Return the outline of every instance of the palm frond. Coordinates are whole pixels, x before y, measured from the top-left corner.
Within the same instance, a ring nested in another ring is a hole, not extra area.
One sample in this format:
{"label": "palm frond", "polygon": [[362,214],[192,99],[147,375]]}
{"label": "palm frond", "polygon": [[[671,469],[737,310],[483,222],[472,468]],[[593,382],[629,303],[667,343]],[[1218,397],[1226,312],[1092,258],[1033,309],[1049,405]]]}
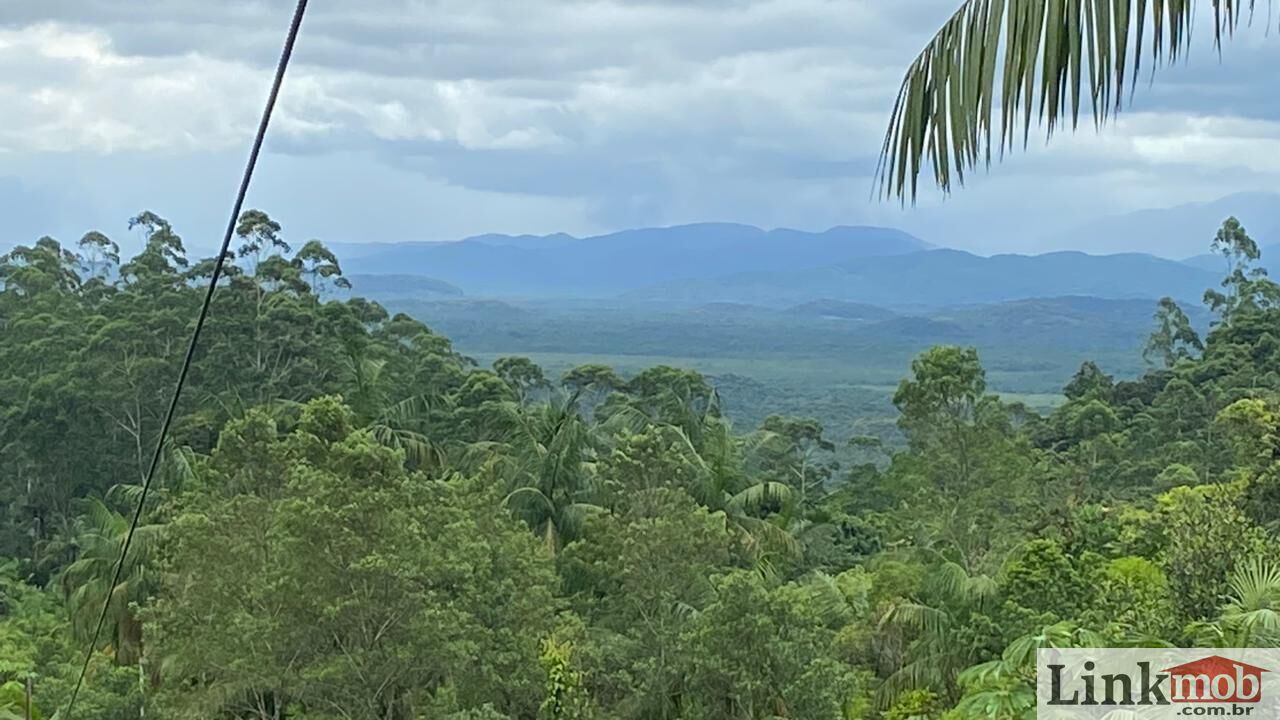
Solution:
{"label": "palm frond", "polygon": [[971,579],[966,569],[962,566],[954,562],[946,561],[935,568],[928,577],[928,583],[934,591],[946,598],[961,599],[966,596]]}
{"label": "palm frond", "polygon": [[1011,681],[995,681],[982,690],[965,696],[957,705],[956,710],[958,716],[972,718],[1006,718],[1022,720],[1033,720],[1036,716],[1036,692],[1030,685]]}
{"label": "palm frond", "polygon": [[599,423],[600,429],[607,434],[613,434],[626,431],[626,432],[639,433],[654,421],[641,410],[629,405],[620,405],[610,409],[609,415]]}
{"label": "palm frond", "polygon": [[81,501],[81,531],[97,537],[109,537],[124,531],[128,527],[124,517],[110,508],[103,500],[95,497],[88,497]]}
{"label": "palm frond", "polygon": [[167,486],[175,486],[179,487],[195,479],[195,467],[197,454],[190,446],[176,447],[168,442],[165,455],[164,481]]}
{"label": "palm frond", "polygon": [[736,511],[753,512],[770,505],[785,505],[791,502],[794,494],[793,489],[789,486],[780,482],[764,481],[751,486],[739,492],[730,499],[729,506]]}
{"label": "palm frond", "polygon": [[906,664],[886,678],[876,693],[877,705],[882,709],[887,709],[899,695],[908,691],[918,689],[933,689],[944,691],[949,678],[946,670],[940,663],[934,662],[935,658],[925,657]]}
{"label": "palm frond", "polygon": [[[115,501],[120,501],[129,506],[136,507],[137,503],[142,499],[142,494],[143,486],[138,484],[122,483],[113,486],[109,488],[106,494],[106,498]],[[154,499],[154,495],[149,496]],[[85,511],[88,513],[93,511]]]}
{"label": "palm frond", "polygon": [[376,441],[383,446],[404,452],[406,461],[414,468],[435,468],[444,465],[445,452],[423,433],[378,423],[373,425],[369,429]]}
{"label": "palm frond", "polygon": [[421,421],[431,413],[435,404],[425,395],[420,394],[405,398],[389,405],[382,410],[380,421],[384,423],[401,426]]}
{"label": "palm frond", "polygon": [[1238,566],[1229,579],[1228,585],[1231,591],[1231,603],[1242,610],[1266,609],[1276,605],[1280,598],[1280,565],[1273,565],[1256,556],[1251,561]]}
{"label": "palm frond", "polygon": [[1193,643],[1195,647],[1214,648],[1225,648],[1233,645],[1232,639],[1228,636],[1226,628],[1220,623],[1201,620],[1193,622],[1186,627],[1183,632]]}
{"label": "palm frond", "polygon": [[682,601],[677,601],[674,605],[676,616],[687,621],[693,621],[699,618],[702,614],[701,610],[686,602]]}
{"label": "palm frond", "polygon": [[531,512],[550,515],[555,513],[555,505],[539,488],[529,487],[521,487],[508,494],[504,501],[507,506],[512,508],[518,513],[522,514]]}
{"label": "palm frond", "polygon": [[927,587],[933,592],[949,600],[971,605],[981,609],[994,599],[998,592],[998,583],[988,575],[972,575],[962,566],[950,560],[945,560],[929,574]]}
{"label": "palm frond", "polygon": [[734,523],[741,529],[747,550],[757,563],[769,561],[774,557],[793,558],[799,557],[802,551],[798,540],[785,528],[779,526],[768,520],[746,516],[734,516]]}
{"label": "palm frond", "polygon": [[504,443],[486,440],[468,443],[455,443],[450,446],[448,454],[448,464],[471,470],[478,468],[492,465],[496,462],[509,463],[512,455],[511,448]]}
{"label": "palm frond", "polygon": [[[1026,146],[1033,118],[1039,118],[1050,135],[1068,122],[1076,128],[1082,104],[1089,104],[1096,127],[1122,108],[1126,87],[1131,88],[1147,56],[1156,64],[1175,61],[1186,53],[1196,2],[1185,0],[966,0],[911,64],[899,89],[881,151],[878,180],[882,195],[916,199],[919,177],[927,160],[932,167],[935,183],[946,193],[954,179],[963,185],[966,172],[991,163],[994,144],[1002,155],[1020,141]],[[1251,15],[1257,0],[1212,0],[1215,47],[1237,28],[1246,7]]]}
{"label": "palm frond", "polygon": [[1080,627],[1070,621],[1061,621],[1055,624],[1044,626],[1038,631],[1018,637],[1008,644],[1002,654],[1001,661],[1010,671],[1022,671],[1033,673],[1037,652],[1042,649],[1056,648],[1101,647],[1106,645],[1104,638],[1094,631]]}
{"label": "palm frond", "polygon": [[826,573],[820,572],[814,572],[810,577],[806,585],[812,605],[818,612],[823,621],[834,627],[849,621],[852,610],[847,598],[834,577]]}
{"label": "palm frond", "polygon": [[898,625],[911,629],[937,635],[943,634],[951,622],[951,618],[944,610],[913,602],[899,602],[891,606],[880,619],[880,627]]}
{"label": "palm frond", "polygon": [[1274,646],[1280,644],[1280,567],[1256,557],[1236,568],[1229,579],[1230,597],[1222,610],[1219,622],[1224,633],[1238,646]]}
{"label": "palm frond", "polygon": [[1004,679],[1011,674],[1011,668],[1002,660],[997,659],[969,667],[960,673],[957,677],[958,683],[964,687],[979,687],[992,684]]}
{"label": "palm frond", "polygon": [[965,588],[965,595],[979,608],[984,608],[994,601],[999,591],[999,585],[995,579],[986,575],[977,575],[969,578]]}
{"label": "palm frond", "polygon": [[561,509],[559,521],[559,533],[565,542],[569,542],[582,536],[583,528],[588,517],[607,513],[606,509],[598,505],[580,502],[571,504]]}

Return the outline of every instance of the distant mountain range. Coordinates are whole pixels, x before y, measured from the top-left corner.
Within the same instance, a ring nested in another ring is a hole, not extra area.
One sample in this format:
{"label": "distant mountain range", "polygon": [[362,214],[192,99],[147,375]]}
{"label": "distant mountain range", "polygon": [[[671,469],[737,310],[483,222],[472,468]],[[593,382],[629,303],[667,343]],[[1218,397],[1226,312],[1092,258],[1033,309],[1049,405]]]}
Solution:
{"label": "distant mountain range", "polygon": [[609,297],[666,282],[713,278],[733,273],[801,270],[859,259],[915,252],[931,247],[926,242],[895,229],[872,227],[837,227],[818,233],[786,229],[766,230],[746,225],[711,223],[661,228],[638,229],[581,239],[566,235],[532,236],[483,235],[456,242],[434,242],[333,246],[348,272],[363,274],[416,274],[436,278],[463,289],[469,295],[509,297]]}
{"label": "distant mountain range", "polygon": [[1115,252],[1117,248],[1150,248],[1164,257],[1179,258],[1201,255],[1207,252],[1216,231],[1227,217],[1236,216],[1256,241],[1263,246],[1280,243],[1280,194],[1259,192],[1233,194],[1215,200],[1156,209],[1147,209],[1098,218],[1079,225],[1066,227],[1050,232],[1041,242],[1042,247],[1067,247],[1093,253]]}
{"label": "distant mountain range", "polygon": [[[825,302],[829,317],[853,317],[882,308],[931,308],[1056,296],[1153,299],[1167,295],[1194,302],[1221,281],[1223,259],[1202,253],[1179,261],[1135,253],[1095,255],[1072,251],[1032,255],[1007,254],[984,257],[961,251],[937,248],[905,232],[883,227],[836,227],[819,233],[724,223],[706,223],[662,228],[645,228],[583,238],[561,233],[546,235],[482,235],[455,242],[422,242],[387,244],[334,244],[358,293],[375,299],[437,299],[461,296],[515,299],[607,299],[701,305],[714,303],[779,307]],[[1271,236],[1269,218],[1280,226],[1280,195],[1245,194],[1206,203],[1115,216],[1074,230],[1081,246],[1122,244],[1174,245],[1195,240],[1186,247],[1206,248],[1214,230],[1225,216],[1236,213],[1260,242]],[[1136,233],[1163,234],[1169,241],[1133,241]],[[1280,256],[1280,244],[1263,249],[1263,263]]]}
{"label": "distant mountain range", "polygon": [[[1226,273],[1226,266],[1225,261],[1221,256],[1212,254],[1203,254],[1188,258],[1182,261],[1186,264],[1222,275]],[[1280,243],[1260,248],[1261,258],[1259,265],[1270,270],[1280,268]],[[1272,272],[1271,274],[1275,275],[1280,273]]]}

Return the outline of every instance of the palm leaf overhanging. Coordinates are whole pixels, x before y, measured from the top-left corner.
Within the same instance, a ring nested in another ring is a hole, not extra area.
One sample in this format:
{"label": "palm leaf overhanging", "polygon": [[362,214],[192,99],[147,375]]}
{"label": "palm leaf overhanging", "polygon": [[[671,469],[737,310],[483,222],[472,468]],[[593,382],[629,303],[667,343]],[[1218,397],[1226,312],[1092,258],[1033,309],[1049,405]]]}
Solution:
{"label": "palm leaf overhanging", "polygon": [[[1197,0],[966,0],[912,63],[900,87],[882,149],[877,177],[882,195],[916,199],[919,177],[926,159],[932,167],[937,185],[946,193],[981,163],[989,167],[995,146],[1000,154],[1028,141],[1033,117],[1043,121],[1049,136],[1069,121],[1075,130],[1083,103],[1089,103],[1096,127],[1122,108],[1125,90],[1132,87],[1148,56],[1153,66],[1185,56]],[[1238,28],[1243,16],[1251,19],[1259,0],[1212,0],[1214,47]]]}

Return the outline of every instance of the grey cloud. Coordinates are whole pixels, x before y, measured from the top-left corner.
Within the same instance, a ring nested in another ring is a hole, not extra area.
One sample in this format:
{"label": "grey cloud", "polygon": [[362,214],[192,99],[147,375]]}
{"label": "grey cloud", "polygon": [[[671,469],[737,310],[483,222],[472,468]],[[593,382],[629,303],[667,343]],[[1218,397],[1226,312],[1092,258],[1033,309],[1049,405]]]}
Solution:
{"label": "grey cloud", "polygon": [[[371,0],[313,4],[268,148],[282,178],[358,176],[381,197],[412,203],[416,191],[450,199],[449,212],[425,216],[362,197],[379,208],[376,236],[408,239],[490,231],[582,231],[651,223],[722,220],[809,227],[848,221],[903,224],[939,242],[991,249],[1031,243],[1025,226],[1167,195],[1172,203],[1220,184],[1221,194],[1276,183],[1275,174],[1190,157],[1183,163],[1142,152],[1141,142],[1177,143],[1187,115],[1235,115],[1274,121],[1280,112],[1265,88],[1280,40],[1237,43],[1216,63],[1201,32],[1190,64],[1161,70],[1153,87],[1139,86],[1132,111],[1146,112],[1094,139],[1086,121],[1079,136],[1014,154],[996,178],[974,177],[966,191],[944,202],[928,192],[914,212],[867,202],[883,127],[902,70],[959,0],[734,0],[599,2],[583,0]],[[208,1],[0,0],[0,29],[22,30],[37,22],[102,33],[125,64],[116,69],[24,54],[0,83],[0,101],[19,110],[0,135],[0,147],[72,154],[126,153],[137,183],[182,174],[184,157],[238,157],[254,121],[293,0]],[[41,87],[84,99],[84,117],[72,119],[28,100]],[[301,208],[305,194],[290,182],[265,180],[272,204]],[[337,192],[315,213],[350,239],[357,227],[338,216]],[[1019,217],[1007,234],[991,230],[992,218],[1010,212]],[[1269,134],[1269,130],[1235,126],[1221,132]],[[140,149],[162,159],[146,170]],[[146,80],[161,90],[141,93]],[[90,133],[84,123],[106,123]]]}
{"label": "grey cloud", "polygon": [[[649,61],[666,53],[694,63],[734,54],[820,46],[845,48],[852,56],[876,54],[890,38],[875,30],[891,28],[906,17],[904,7],[945,9],[947,0],[914,0],[900,4],[855,0],[778,3],[759,0],[687,3],[679,2],[586,2],[574,0],[530,0],[519,4],[497,0],[418,2],[399,0],[372,0],[335,7],[313,6],[306,25],[307,35],[298,59],[350,69],[372,60],[371,70],[445,78],[524,77],[548,70],[567,72]],[[209,55],[266,62],[274,59],[280,29],[292,1],[210,3],[187,0],[148,3],[74,2],[59,0],[35,4],[8,0],[2,23],[14,27],[48,20],[108,30],[124,53],[153,56],[198,51]]]}

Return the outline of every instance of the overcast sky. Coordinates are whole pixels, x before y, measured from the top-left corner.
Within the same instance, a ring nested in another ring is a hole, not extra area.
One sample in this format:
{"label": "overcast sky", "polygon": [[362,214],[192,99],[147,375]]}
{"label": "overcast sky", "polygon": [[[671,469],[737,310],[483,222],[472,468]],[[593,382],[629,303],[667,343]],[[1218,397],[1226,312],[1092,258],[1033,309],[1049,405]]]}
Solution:
{"label": "overcast sky", "polygon": [[[1121,121],[1097,137],[1091,129],[1034,146],[946,200],[927,193],[915,210],[871,201],[870,176],[900,73],[959,0],[430,0],[313,0],[250,200],[283,222],[288,237],[350,242],[454,239],[483,232],[584,234],[638,226],[717,220],[816,230],[839,224],[883,224],[906,228],[937,244],[981,251],[1037,251],[1063,246],[1062,230],[1096,216],[1280,188],[1280,114],[1271,70],[1280,56],[1280,41],[1256,27],[1228,46],[1219,64],[1202,23],[1189,65],[1162,71]],[[0,246],[49,234],[69,240],[94,227],[125,241],[125,219],[146,207],[170,218],[192,246],[210,246],[222,226],[292,8],[292,1],[0,0]],[[1116,241],[1116,250],[1160,250]],[[1098,251],[1097,240],[1081,239],[1078,246]]]}

